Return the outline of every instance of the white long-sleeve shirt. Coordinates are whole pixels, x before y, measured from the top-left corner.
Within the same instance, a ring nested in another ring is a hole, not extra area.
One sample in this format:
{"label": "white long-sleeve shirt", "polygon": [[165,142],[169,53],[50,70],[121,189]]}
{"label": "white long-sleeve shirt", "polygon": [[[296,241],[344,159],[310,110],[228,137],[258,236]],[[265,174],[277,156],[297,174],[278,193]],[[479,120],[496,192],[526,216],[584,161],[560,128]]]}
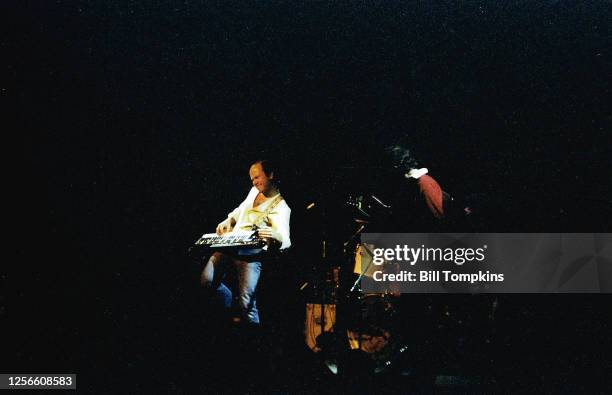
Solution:
{"label": "white long-sleeve shirt", "polygon": [[[252,188],[244,201],[236,208],[228,214],[228,218],[235,220],[234,230],[251,230],[253,223],[258,223],[265,212],[279,194],[268,198],[256,207],[252,207],[259,192],[254,186]],[[290,235],[290,218],[291,210],[283,198],[268,214],[265,223],[270,226],[277,235],[277,240],[282,243],[280,249],[284,249],[291,246]]]}

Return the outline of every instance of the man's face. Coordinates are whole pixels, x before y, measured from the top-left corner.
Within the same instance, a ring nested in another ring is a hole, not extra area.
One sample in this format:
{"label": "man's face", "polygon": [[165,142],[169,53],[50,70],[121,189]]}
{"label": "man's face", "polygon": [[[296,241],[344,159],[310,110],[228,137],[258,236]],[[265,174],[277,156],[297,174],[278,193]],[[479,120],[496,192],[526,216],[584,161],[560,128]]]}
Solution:
{"label": "man's face", "polygon": [[271,187],[271,181],[273,177],[273,173],[268,177],[263,170],[262,165],[258,163],[251,166],[249,173],[253,186],[256,187],[259,192],[263,193],[268,191]]}

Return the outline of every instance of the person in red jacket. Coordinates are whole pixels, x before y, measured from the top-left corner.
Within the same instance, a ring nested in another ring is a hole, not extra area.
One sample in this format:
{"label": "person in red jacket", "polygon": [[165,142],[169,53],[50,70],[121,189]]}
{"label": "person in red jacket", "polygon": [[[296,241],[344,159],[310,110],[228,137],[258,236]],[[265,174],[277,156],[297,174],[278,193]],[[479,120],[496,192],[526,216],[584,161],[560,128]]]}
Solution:
{"label": "person in red jacket", "polygon": [[390,157],[392,165],[398,170],[403,173],[403,177],[415,183],[418,190],[418,197],[416,198],[420,203],[424,203],[428,213],[418,213],[423,217],[428,218],[434,222],[445,218],[447,205],[452,199],[448,193],[444,192],[438,182],[429,174],[429,170],[421,166],[409,149],[400,145],[394,145],[386,148],[386,151]]}

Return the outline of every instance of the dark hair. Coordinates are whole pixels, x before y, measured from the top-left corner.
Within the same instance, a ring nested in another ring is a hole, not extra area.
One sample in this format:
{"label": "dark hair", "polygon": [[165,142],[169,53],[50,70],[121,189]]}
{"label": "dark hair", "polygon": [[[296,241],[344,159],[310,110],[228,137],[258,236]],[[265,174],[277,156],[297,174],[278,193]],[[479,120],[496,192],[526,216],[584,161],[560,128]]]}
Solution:
{"label": "dark hair", "polygon": [[419,161],[415,158],[412,152],[407,148],[403,146],[397,145],[393,145],[385,148],[385,151],[389,156],[391,160],[394,167],[404,170],[408,170],[418,168],[420,167]]}

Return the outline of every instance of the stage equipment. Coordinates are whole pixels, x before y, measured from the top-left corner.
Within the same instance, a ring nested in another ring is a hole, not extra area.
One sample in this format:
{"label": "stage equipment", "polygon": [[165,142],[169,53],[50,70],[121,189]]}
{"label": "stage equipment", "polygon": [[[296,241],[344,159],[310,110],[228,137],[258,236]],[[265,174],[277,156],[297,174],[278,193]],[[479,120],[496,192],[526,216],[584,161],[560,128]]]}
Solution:
{"label": "stage equipment", "polygon": [[336,304],[318,304],[308,303],[306,306],[305,333],[305,341],[309,348],[316,353],[320,352],[321,350],[320,344],[317,342],[321,335],[325,333],[332,333],[336,320]]}

